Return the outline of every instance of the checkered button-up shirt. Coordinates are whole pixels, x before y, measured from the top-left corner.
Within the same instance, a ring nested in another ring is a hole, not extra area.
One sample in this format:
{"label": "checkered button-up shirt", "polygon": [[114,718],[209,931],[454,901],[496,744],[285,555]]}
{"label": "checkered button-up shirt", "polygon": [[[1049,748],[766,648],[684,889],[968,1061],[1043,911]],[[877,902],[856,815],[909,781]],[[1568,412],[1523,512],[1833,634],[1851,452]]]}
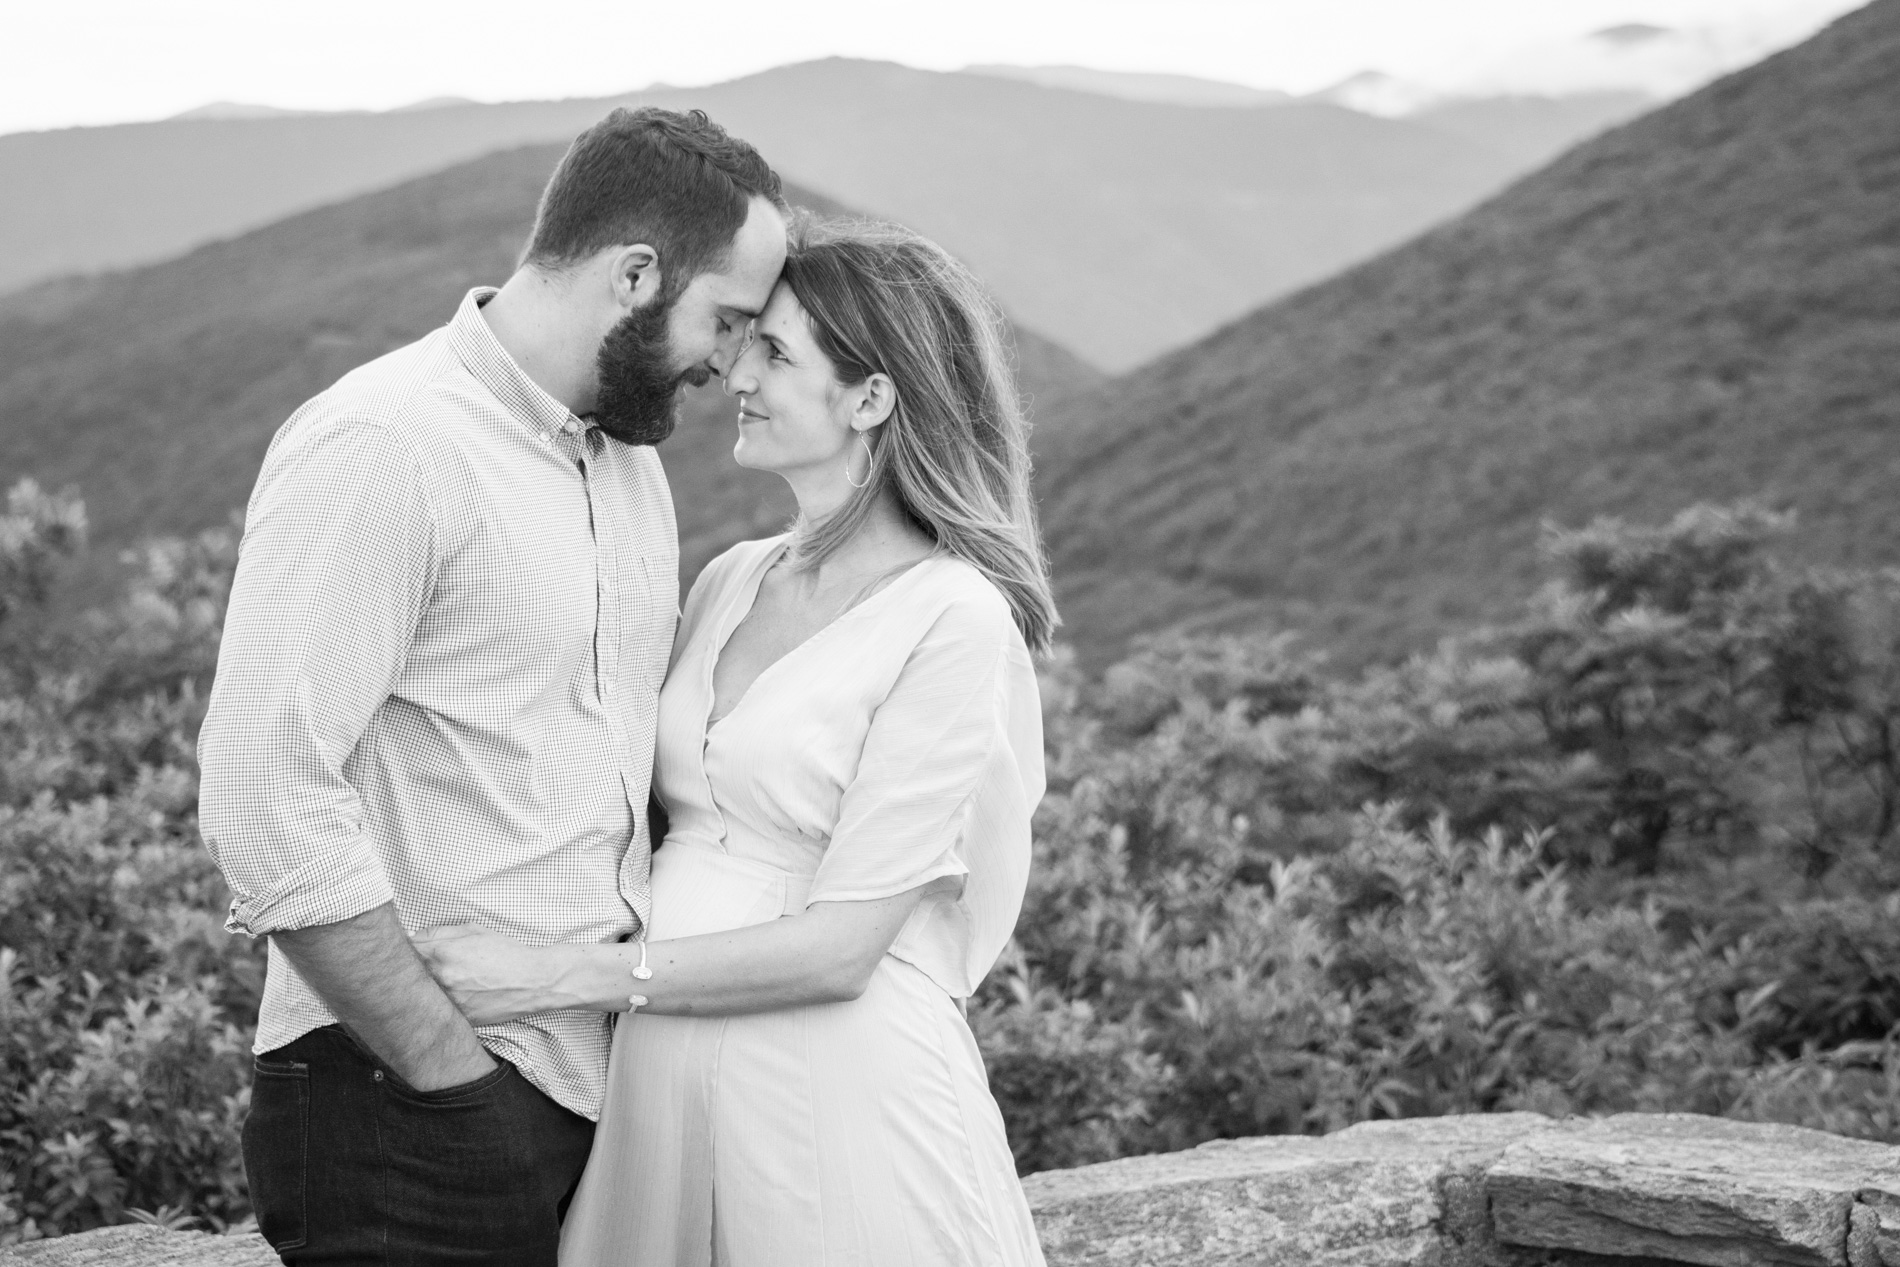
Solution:
{"label": "checkered button-up shirt", "polygon": [[[235,895],[227,927],[256,936],[341,921],[393,900],[408,928],[473,920],[535,943],[604,941],[632,932],[649,913],[647,804],[658,700],[677,619],[677,534],[670,495],[654,449],[620,444],[587,426],[530,380],[496,341],[479,309],[493,290],[474,290],[445,328],[356,370],[296,412],[273,440],[252,497],[201,747],[201,831]],[[562,1011],[480,1030],[482,1041],[563,1106],[597,1117],[610,1047],[607,1015]],[[263,1053],[335,1019],[273,944],[255,1046]]]}

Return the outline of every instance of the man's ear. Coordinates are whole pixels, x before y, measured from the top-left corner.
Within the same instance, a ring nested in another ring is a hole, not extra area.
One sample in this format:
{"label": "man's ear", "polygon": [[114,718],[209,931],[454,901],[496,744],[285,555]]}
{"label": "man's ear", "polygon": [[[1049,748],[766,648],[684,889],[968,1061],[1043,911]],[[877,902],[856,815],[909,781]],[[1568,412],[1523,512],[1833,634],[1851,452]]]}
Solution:
{"label": "man's ear", "polygon": [[893,411],[897,400],[895,384],[886,374],[874,373],[858,386],[859,399],[853,413],[851,426],[862,433],[884,423]]}
{"label": "man's ear", "polygon": [[644,242],[611,249],[608,277],[615,301],[624,309],[641,308],[656,300],[660,294],[663,279],[657,250]]}

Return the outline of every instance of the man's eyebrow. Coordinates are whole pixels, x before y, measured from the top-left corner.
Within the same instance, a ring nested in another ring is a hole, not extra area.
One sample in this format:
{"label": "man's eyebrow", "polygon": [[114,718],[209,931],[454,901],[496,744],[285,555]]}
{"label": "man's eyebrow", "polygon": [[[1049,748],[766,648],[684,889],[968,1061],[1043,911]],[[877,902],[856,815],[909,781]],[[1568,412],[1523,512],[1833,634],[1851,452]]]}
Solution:
{"label": "man's eyebrow", "polygon": [[762,309],[754,310],[731,304],[724,304],[723,309],[728,313],[742,317],[748,321],[755,320],[762,315]]}

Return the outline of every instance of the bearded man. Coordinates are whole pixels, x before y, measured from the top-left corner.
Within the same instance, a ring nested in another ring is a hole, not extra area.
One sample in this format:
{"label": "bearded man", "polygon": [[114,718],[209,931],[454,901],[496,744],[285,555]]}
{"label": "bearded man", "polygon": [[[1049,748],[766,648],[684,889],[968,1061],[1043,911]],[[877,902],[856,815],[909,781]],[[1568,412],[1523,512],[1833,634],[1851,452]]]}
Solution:
{"label": "bearded man", "polygon": [[586,1160],[602,1097],[611,1035],[605,1013],[562,1011],[475,1030],[428,975],[407,931],[473,921],[536,943],[613,941],[636,932],[649,913],[647,807],[657,707],[678,613],[676,520],[655,445],[672,430],[680,387],[727,371],[781,271],[787,230],[779,179],[757,153],[703,116],[619,109],[576,140],[547,185],[521,266],[503,287],[472,290],[446,326],[349,374],[291,416],[272,443],[252,497],[201,749],[201,830],[235,895],[228,928],[271,940],[243,1156],[262,1232],[286,1262],[554,1264],[561,1215]]}

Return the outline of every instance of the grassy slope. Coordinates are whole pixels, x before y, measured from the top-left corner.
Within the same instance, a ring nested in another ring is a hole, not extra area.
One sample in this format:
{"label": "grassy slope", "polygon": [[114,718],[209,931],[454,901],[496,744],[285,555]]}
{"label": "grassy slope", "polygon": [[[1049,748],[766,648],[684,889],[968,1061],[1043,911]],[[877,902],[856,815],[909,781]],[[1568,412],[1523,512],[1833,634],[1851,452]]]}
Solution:
{"label": "grassy slope", "polygon": [[1055,413],[1044,444],[1044,504],[1073,636],[1100,653],[1133,633],[1179,622],[1305,626],[1349,660],[1418,645],[1435,633],[1495,615],[1533,579],[1538,521],[1580,522],[1601,513],[1658,518],[1694,500],[1754,496],[1800,511],[1806,557],[1846,564],[1900,563],[1900,129],[1900,0],[1878,0],[1805,44],[1584,146],[1465,217],[1367,265],[1273,306]]}
{"label": "grassy slope", "polygon": [[[468,287],[506,278],[558,149],[542,145],[495,155],[389,190],[305,214],[165,264],[90,281],[59,282],[0,299],[0,482],[31,474],[52,485],[76,484],[87,499],[99,558],[148,533],[182,533],[220,522],[246,498],[269,437],[295,407],[351,368],[442,324]],[[777,529],[790,510],[778,479],[737,469],[727,456],[735,434],[730,406],[715,384],[690,395],[686,420],[662,450],[675,488],[687,576],[731,541]],[[1023,331],[1018,337],[1024,390],[1045,401],[1100,381],[1100,375],[1048,341]],[[792,190],[794,200],[822,211],[839,210],[819,196]]]}
{"label": "grassy slope", "polygon": [[1394,244],[1487,195],[1552,152],[1557,142],[1526,156],[1515,133],[1496,147],[1469,134],[1312,104],[1264,109],[1208,109],[1134,102],[975,75],[943,74],[860,60],[825,59],[703,88],[654,91],[617,99],[465,106],[397,114],[143,124],[0,136],[0,289],[59,274],[144,262],[505,147],[568,139],[619,101],[702,107],[763,150],[789,178],[852,206],[897,219],[939,239],[980,271],[1015,314],[1103,367],[1121,369],[1195,338],[1263,302]]}

